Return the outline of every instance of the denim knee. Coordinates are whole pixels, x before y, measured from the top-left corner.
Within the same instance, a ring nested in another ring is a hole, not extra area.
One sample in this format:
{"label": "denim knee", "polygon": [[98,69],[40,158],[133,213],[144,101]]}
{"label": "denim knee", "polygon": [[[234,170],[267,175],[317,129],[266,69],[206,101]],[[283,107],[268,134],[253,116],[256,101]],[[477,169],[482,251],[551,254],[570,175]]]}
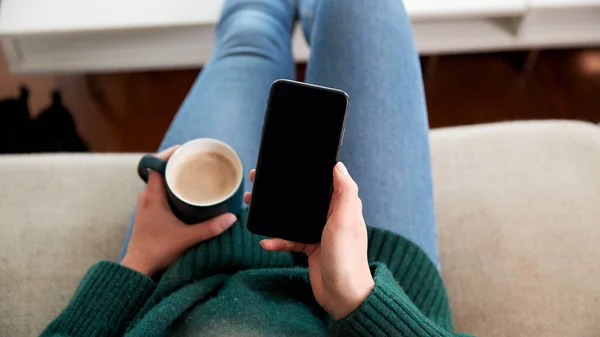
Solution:
{"label": "denim knee", "polygon": [[285,6],[289,6],[288,1],[274,0],[269,0],[265,2],[257,1],[238,1],[225,8],[221,19],[216,29],[217,39],[217,50],[226,55],[242,53],[251,54],[258,56],[268,57],[274,53],[289,53],[290,47],[290,39],[293,23],[293,11]]}

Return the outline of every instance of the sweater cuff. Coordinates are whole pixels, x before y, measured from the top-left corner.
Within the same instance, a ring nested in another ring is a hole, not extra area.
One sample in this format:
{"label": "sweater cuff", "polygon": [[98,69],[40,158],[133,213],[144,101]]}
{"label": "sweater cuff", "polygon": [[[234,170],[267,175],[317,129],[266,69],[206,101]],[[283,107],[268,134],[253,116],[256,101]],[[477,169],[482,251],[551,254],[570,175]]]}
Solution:
{"label": "sweater cuff", "polygon": [[110,335],[123,329],[130,320],[137,312],[155,288],[155,283],[147,276],[113,262],[103,261],[91,267],[81,282],[70,303],[64,311],[49,328],[57,332],[67,332],[71,335],[88,336],[93,332],[104,331],[99,335]]}
{"label": "sweater cuff", "polygon": [[452,336],[452,334],[438,326],[423,315],[397,283],[390,271],[382,263],[373,263],[371,269],[375,283],[374,288],[362,304],[354,311],[344,318],[333,323],[333,331],[335,336]]}

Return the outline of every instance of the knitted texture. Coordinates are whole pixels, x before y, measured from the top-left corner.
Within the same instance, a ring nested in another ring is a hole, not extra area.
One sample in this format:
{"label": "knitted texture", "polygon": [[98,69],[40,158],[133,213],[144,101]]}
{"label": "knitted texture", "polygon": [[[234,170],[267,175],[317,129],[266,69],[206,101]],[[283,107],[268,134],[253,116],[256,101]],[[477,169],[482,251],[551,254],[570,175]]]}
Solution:
{"label": "knitted texture", "polygon": [[80,285],[66,309],[52,322],[42,334],[42,336],[115,336],[120,334],[127,323],[140,308],[155,288],[155,283],[146,276],[112,262],[105,261],[91,267],[82,280]]}
{"label": "knitted texture", "polygon": [[204,242],[189,250],[155,282],[143,275],[111,262],[104,261],[93,266],[84,278],[69,305],[41,336],[185,336],[190,335],[215,336],[326,336],[454,336],[450,310],[443,282],[435,266],[421,249],[406,239],[387,231],[369,228],[369,256],[375,287],[365,301],[353,312],[341,320],[335,321],[316,303],[310,286],[306,259],[303,255],[264,251],[258,246],[262,237],[250,233],[239,223],[245,223],[246,213],[240,215],[240,222],[215,239]]}

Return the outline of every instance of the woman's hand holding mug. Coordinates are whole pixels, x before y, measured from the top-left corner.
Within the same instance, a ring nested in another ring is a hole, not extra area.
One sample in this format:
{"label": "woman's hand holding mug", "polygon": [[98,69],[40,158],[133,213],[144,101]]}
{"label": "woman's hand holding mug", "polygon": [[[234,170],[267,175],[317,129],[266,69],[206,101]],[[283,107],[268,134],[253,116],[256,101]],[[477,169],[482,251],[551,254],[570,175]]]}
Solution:
{"label": "woman's hand holding mug", "polygon": [[[367,231],[362,212],[362,203],[359,198],[357,185],[351,177],[343,163],[339,162],[334,168],[333,177],[333,191],[330,203],[328,220],[323,231],[321,242],[316,244],[297,243],[279,239],[268,239],[261,241],[261,245],[265,250],[292,252],[304,252],[308,257],[311,286],[317,302],[336,319],[341,319],[356,309],[368,296],[375,285],[370,270],[367,255],[367,246],[368,242]],[[243,200],[249,204],[251,193],[246,193]],[[250,180],[254,180],[254,169],[250,173]]]}
{"label": "woman's hand holding mug", "polygon": [[[177,258],[189,248],[201,242],[217,236],[224,232],[236,221],[236,217],[231,213],[225,213],[201,223],[189,225],[177,218],[172,211],[168,203],[165,179],[157,172],[150,170],[147,187],[139,194],[132,235],[125,255],[121,263],[122,265],[151,277],[175,262]],[[160,159],[167,160],[179,146],[174,146],[156,155]]]}

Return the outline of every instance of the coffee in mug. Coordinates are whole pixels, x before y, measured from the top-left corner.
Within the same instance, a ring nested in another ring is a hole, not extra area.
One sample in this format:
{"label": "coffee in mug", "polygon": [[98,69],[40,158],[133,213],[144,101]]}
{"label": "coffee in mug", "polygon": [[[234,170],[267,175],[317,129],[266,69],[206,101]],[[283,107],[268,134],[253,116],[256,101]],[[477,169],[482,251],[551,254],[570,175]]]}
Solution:
{"label": "coffee in mug", "polygon": [[224,198],[236,188],[238,183],[237,178],[239,174],[235,165],[225,156],[217,152],[211,151],[203,151],[189,154],[183,158],[180,164],[174,168],[172,183],[172,188],[182,199],[195,204],[210,204]]}
{"label": "coffee in mug", "polygon": [[228,145],[215,139],[203,138],[190,141],[179,147],[167,161],[158,158],[151,155],[145,155],[141,160],[138,166],[138,172],[141,178],[147,182],[149,168],[162,174],[165,178],[169,202],[174,213],[183,221],[187,223],[195,223],[204,221],[226,212],[238,214],[242,207],[243,189],[243,168],[241,160],[235,151]]}

